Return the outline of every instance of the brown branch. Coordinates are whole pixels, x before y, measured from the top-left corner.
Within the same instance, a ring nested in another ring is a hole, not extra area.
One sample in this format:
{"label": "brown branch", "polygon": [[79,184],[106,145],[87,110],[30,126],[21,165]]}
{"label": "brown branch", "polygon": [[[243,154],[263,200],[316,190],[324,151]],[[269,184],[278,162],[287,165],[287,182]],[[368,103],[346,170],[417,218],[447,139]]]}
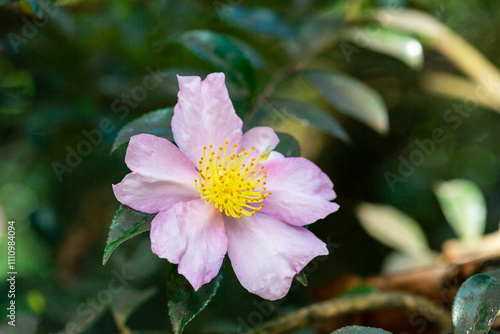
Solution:
{"label": "brown branch", "polygon": [[482,103],[494,103],[495,107],[491,109],[499,113],[500,97],[499,90],[500,76],[500,71],[480,52],[475,47],[435,18],[427,13],[416,10],[408,9],[399,9],[395,10],[379,10],[374,12],[374,17],[379,23],[385,27],[399,29],[417,35],[421,37],[422,42],[432,47],[448,59],[459,69],[483,89],[480,95],[476,94],[478,99],[482,99],[485,91],[488,101]]}
{"label": "brown branch", "polygon": [[[465,280],[473,275],[495,267],[490,264],[498,264],[499,259],[491,256],[461,264],[440,264],[387,274],[379,275],[366,278],[361,278],[357,276],[345,276],[341,277],[329,284],[322,286],[313,293],[320,299],[328,299],[337,295],[350,288],[361,285],[366,285],[382,291],[402,291],[417,294],[442,301],[446,299],[444,304],[450,305],[456,291]],[[445,296],[443,292],[446,288],[447,296]]]}
{"label": "brown branch", "polygon": [[475,103],[483,107],[495,110],[499,109],[499,100],[492,94],[486,94],[480,98],[477,96],[477,92],[481,92],[483,85],[469,79],[448,73],[434,72],[428,72],[423,74],[420,83],[421,88],[430,92],[436,94],[464,101],[470,100]]}
{"label": "brown branch", "polygon": [[[388,275],[375,276],[365,279],[355,277],[341,278],[326,287],[322,287],[318,297],[325,297],[326,292],[331,299],[310,305],[272,321],[267,322],[248,333],[281,333],[290,331],[297,328],[332,319],[345,315],[385,309],[400,309],[415,312],[432,321],[443,331],[451,331],[451,325],[450,314],[448,310],[459,287],[466,279],[473,275],[489,269],[500,260],[492,257],[463,264],[451,265],[439,265],[415,269]],[[343,296],[331,298],[340,291],[358,285],[367,285],[382,291],[375,293]]]}
{"label": "brown branch", "polygon": [[451,331],[451,318],[449,312],[445,309],[424,297],[402,292],[380,292],[345,296],[314,304],[304,307],[275,320],[269,321],[247,333],[271,334],[275,334],[287,332],[310,324],[316,322],[327,320],[344,315],[376,310],[387,309],[401,309],[417,313],[434,322],[444,331]]}

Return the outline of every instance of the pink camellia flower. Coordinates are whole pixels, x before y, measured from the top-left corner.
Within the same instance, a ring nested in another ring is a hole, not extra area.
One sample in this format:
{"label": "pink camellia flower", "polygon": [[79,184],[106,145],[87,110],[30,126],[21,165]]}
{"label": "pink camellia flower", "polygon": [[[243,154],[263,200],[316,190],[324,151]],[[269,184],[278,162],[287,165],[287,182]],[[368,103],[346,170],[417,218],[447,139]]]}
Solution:
{"label": "pink camellia flower", "polygon": [[152,252],[178,266],[178,272],[186,277],[195,290],[212,280],[218,273],[226,253],[241,284],[249,291],[269,300],[280,299],[287,294],[294,276],[315,257],[328,254],[327,246],[303,226],[325,217],[338,209],[338,205],[330,201],[336,197],[331,180],[315,164],[304,158],[286,158],[274,149],[280,140],[270,127],[256,127],[242,134],[242,121],[236,114],[226,88],[224,73],[212,73],[203,81],[196,76],[178,77],[180,89],[172,121],[173,136],[177,146],[165,139],[146,134],[134,135],[130,140],[125,159],[126,164],[132,171],[118,184],[113,186],[115,196],[122,203],[138,211],[157,214],[153,220],[150,233]]}

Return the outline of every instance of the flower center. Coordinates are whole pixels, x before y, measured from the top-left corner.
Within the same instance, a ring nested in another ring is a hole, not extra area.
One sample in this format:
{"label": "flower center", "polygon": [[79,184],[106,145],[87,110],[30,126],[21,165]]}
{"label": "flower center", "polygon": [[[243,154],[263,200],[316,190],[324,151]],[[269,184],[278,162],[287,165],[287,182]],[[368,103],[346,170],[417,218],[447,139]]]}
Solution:
{"label": "flower center", "polygon": [[227,140],[222,148],[220,146],[217,152],[212,151],[212,144],[208,148],[204,146],[203,155],[199,162],[199,182],[195,180],[196,188],[207,203],[214,202],[215,206],[222,212],[224,211],[228,216],[239,218],[243,217],[243,215],[252,216],[259,210],[265,206],[263,204],[257,207],[256,203],[262,202],[270,193],[264,193],[266,189],[264,180],[266,177],[267,172],[263,170],[263,166],[256,168],[257,164],[265,156],[261,155],[258,159],[252,158],[249,164],[245,163],[250,154],[256,149],[252,147],[249,152],[242,148],[240,153],[235,154],[237,145],[234,145],[229,155],[227,149]]}

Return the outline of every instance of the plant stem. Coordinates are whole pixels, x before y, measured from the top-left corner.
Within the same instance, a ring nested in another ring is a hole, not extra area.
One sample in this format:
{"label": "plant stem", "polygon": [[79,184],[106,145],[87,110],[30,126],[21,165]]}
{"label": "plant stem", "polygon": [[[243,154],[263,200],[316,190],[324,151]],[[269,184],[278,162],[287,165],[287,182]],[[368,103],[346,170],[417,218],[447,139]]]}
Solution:
{"label": "plant stem", "polygon": [[[421,37],[422,42],[434,48],[453,63],[465,74],[488,92],[487,96],[490,101],[483,102],[483,104],[494,102],[495,106],[494,111],[500,112],[500,108],[496,107],[500,104],[500,71],[481,53],[472,45],[460,36],[429,14],[415,10],[403,9],[395,10],[380,10],[375,12],[374,17],[382,26],[402,30],[417,35]],[[477,89],[470,92],[477,95]],[[483,96],[477,96],[478,99],[485,99]]]}
{"label": "plant stem", "polygon": [[283,333],[320,321],[331,319],[339,316],[367,311],[386,309],[402,309],[417,313],[429,320],[435,322],[443,331],[451,331],[451,316],[447,310],[426,298],[408,293],[398,292],[380,292],[364,294],[352,295],[335,298],[330,300],[310,305],[288,314],[278,319],[267,322],[247,333],[272,334]]}

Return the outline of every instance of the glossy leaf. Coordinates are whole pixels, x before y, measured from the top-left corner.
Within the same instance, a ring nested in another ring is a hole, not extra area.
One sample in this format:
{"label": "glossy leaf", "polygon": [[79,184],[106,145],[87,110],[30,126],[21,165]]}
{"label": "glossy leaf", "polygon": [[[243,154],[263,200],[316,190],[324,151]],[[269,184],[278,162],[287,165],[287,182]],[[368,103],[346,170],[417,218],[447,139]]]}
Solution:
{"label": "glossy leaf", "polygon": [[141,212],[132,209],[124,205],[121,205],[115,214],[111,225],[103,257],[103,266],[108,261],[113,251],[122,243],[146,231],[150,230],[151,226],[151,222],[155,215]]}
{"label": "glossy leaf", "polygon": [[389,131],[388,112],[386,106],[380,95],[376,91],[360,81],[348,75],[337,72],[315,71],[309,71],[305,74],[308,79],[321,93],[327,102],[339,111],[364,123],[372,128],[380,134],[385,134]]}
{"label": "glossy leaf", "polygon": [[167,288],[169,314],[173,330],[175,334],[182,333],[186,325],[197,315],[203,310],[215,295],[222,279],[222,269],[212,281],[202,286],[196,292],[186,278],[177,272],[177,266],[172,266],[168,279]]}
{"label": "glossy leaf", "polygon": [[417,70],[422,68],[424,60],[423,48],[420,42],[415,38],[409,35],[394,31],[372,26],[367,26],[363,27],[358,27],[345,30],[341,36],[345,40],[349,41],[359,46],[381,53],[391,56],[400,60],[413,69]]}
{"label": "glossy leaf", "polygon": [[125,125],[118,133],[111,150],[111,154],[118,148],[128,143],[132,136],[143,133],[150,134],[168,139],[168,140],[173,141],[173,136],[171,128],[171,121],[173,114],[173,108],[164,108],[148,113],[133,121]]}
{"label": "glossy leaf", "polygon": [[323,110],[307,104],[294,100],[273,98],[269,100],[269,103],[277,110],[287,116],[300,120],[303,125],[313,127],[335,137],[340,139],[345,142],[349,142],[350,138],[340,123],[330,114]]}
{"label": "glossy leaf", "polygon": [[269,103],[264,103],[255,110],[249,114],[247,119],[244,122],[244,132],[245,132],[254,127],[263,126],[275,127],[285,120],[285,116],[275,108]]}
{"label": "glossy leaf", "polygon": [[410,217],[393,207],[385,205],[378,205],[363,203],[356,209],[356,214],[366,232],[382,243],[399,251],[406,254],[419,257],[430,252],[426,237],[423,231],[418,223]]}
{"label": "glossy leaf", "polygon": [[254,74],[251,62],[247,58],[244,51],[239,46],[244,42],[235,43],[232,38],[209,31],[201,30],[195,30],[184,33],[176,40],[187,49],[199,57],[212,65],[218,70],[225,73],[231,81],[245,85],[251,92],[255,87],[255,81]]}
{"label": "glossy leaf", "polygon": [[460,288],[455,298],[452,309],[452,320],[455,334],[487,334],[497,314],[500,310],[500,269],[491,271],[475,275],[469,278]]}
{"label": "glossy leaf", "polygon": [[485,229],[486,219],[486,203],[481,191],[475,184],[470,181],[461,179],[457,179],[451,181],[438,183],[434,188],[434,191],[448,223],[449,223],[459,238],[464,240],[475,239],[483,235]]}
{"label": "glossy leaf", "polygon": [[297,48],[294,53],[296,57],[300,58],[303,54],[303,47],[309,48],[311,50],[316,50],[320,49],[334,41],[338,40],[339,34],[339,29],[343,26],[344,20],[341,16],[337,15],[330,16],[328,15],[319,15],[321,16],[316,16],[304,21],[298,28],[297,35],[298,35],[297,39],[302,47]]}
{"label": "glossy leaf", "polygon": [[303,270],[298,274],[296,274],[294,278],[302,285],[305,287],[309,286],[308,285],[308,282],[307,277],[304,271]]}
{"label": "glossy leaf", "polygon": [[369,327],[359,326],[347,326],[334,331],[330,334],[390,334],[391,332],[386,331],[382,329]]}
{"label": "glossy leaf", "polygon": [[258,69],[264,68],[267,64],[265,60],[259,52],[251,46],[239,40],[232,38],[229,39],[241,50],[244,55],[248,60],[252,66],[253,68]]}
{"label": "glossy leaf", "polygon": [[280,141],[278,145],[275,149],[275,151],[277,151],[281,153],[286,157],[299,157],[300,155],[300,146],[298,142],[292,135],[285,133],[277,133],[278,137],[279,137]]}
{"label": "glossy leaf", "polygon": [[266,8],[246,8],[241,6],[227,3],[216,7],[218,14],[223,21],[233,26],[248,32],[262,34],[282,38],[289,38],[293,36],[293,29],[287,22],[275,12]]}

